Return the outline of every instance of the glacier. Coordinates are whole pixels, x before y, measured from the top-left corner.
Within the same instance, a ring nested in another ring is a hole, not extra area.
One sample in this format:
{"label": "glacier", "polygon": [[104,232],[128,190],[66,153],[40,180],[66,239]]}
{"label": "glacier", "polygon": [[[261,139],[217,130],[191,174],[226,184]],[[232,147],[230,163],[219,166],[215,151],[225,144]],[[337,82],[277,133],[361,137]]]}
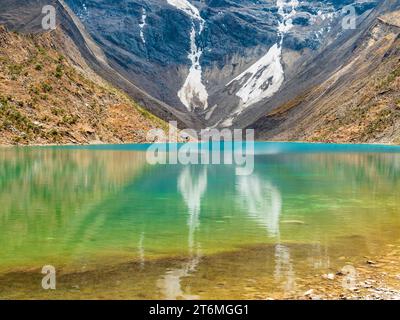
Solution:
{"label": "glacier", "polygon": [[202,81],[202,69],[200,63],[200,59],[203,52],[202,49],[197,46],[196,41],[196,20],[199,24],[198,36],[204,31],[205,21],[200,15],[199,10],[189,2],[185,0],[167,0],[169,4],[175,7],[191,17],[192,21],[192,28],[190,34],[190,51],[187,58],[191,61],[191,66],[189,70],[189,73],[182,87],[178,92],[178,96],[183,105],[190,111],[192,111],[197,108],[203,108],[205,111],[208,107],[208,93],[206,88]]}
{"label": "glacier", "polygon": [[[299,4],[299,0],[277,0],[278,13],[283,20],[279,22],[278,31],[281,40],[272,46],[267,53],[246,70],[227,84],[226,86],[230,85],[234,82],[239,82],[240,89],[235,93],[241,100],[239,105],[234,114],[236,116],[250,106],[266,98],[273,96],[280,88],[284,81],[284,70],[281,62],[282,58],[282,46],[284,35],[292,29],[293,25],[292,19],[296,13],[296,8]],[[291,10],[286,10],[288,8]]]}

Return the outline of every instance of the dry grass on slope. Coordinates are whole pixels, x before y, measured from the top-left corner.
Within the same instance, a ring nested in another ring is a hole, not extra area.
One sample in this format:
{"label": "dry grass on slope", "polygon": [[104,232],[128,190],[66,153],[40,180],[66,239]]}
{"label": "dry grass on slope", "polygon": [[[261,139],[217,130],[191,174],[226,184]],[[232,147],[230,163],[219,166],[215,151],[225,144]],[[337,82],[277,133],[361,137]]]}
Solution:
{"label": "dry grass on slope", "polygon": [[349,87],[348,92],[344,91],[341,97],[337,97],[331,104],[330,112],[323,117],[323,122],[306,140],[313,141],[346,142],[375,142],[400,144],[400,60],[394,57],[389,63],[382,65],[380,69],[354,90],[354,87]]}
{"label": "dry grass on slope", "polygon": [[95,143],[99,142],[112,143],[145,142],[146,132],[153,128],[160,128],[165,129],[166,124],[141,108],[129,99],[126,95],[115,89],[86,69],[82,68],[77,61],[73,61],[63,56],[57,48],[58,42],[62,37],[56,33],[31,36],[18,34],[9,32],[0,26],[0,144],[70,144]]}

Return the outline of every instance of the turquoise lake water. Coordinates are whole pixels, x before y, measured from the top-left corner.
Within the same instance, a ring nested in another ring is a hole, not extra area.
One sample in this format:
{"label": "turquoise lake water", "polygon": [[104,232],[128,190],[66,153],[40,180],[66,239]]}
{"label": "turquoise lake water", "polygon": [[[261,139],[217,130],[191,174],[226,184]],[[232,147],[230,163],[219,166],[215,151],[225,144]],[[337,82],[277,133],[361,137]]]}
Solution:
{"label": "turquoise lake water", "polygon": [[[256,143],[254,173],[248,176],[236,176],[236,165],[148,165],[145,154],[146,145],[71,147],[0,148],[0,297],[41,297],[46,293],[40,292],[40,270],[45,265],[53,265],[60,273],[59,297],[158,299],[195,298],[237,298],[256,297],[294,290],[307,278],[380,253],[389,245],[400,243],[400,147],[372,145],[339,145],[284,143]],[[24,288],[22,280],[29,284]]]}

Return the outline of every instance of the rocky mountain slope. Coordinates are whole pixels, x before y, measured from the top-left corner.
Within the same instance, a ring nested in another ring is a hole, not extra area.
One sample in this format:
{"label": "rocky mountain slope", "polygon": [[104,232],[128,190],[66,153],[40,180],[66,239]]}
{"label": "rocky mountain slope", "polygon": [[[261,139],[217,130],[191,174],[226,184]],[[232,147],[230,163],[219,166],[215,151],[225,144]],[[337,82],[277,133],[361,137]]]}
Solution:
{"label": "rocky mountain slope", "polygon": [[[400,12],[399,1],[386,1],[379,10],[365,19],[358,33],[332,44],[336,51],[331,55],[325,52],[314,58],[314,63],[323,60],[325,65],[331,64],[333,59],[340,55],[341,63],[330,73],[326,68],[322,70],[327,77],[317,85],[305,86],[300,94],[286,101],[263,116],[250,127],[255,128],[259,139],[278,140],[295,140],[333,142],[373,142],[400,143]],[[301,76],[308,78],[317,74],[310,65]]]}
{"label": "rocky mountain slope", "polygon": [[110,0],[65,0],[80,19],[88,32],[103,50],[110,65],[133,84],[186,116],[182,121],[198,129],[208,127],[241,127],[254,121],[263,111],[262,103],[276,95],[284,83],[293,77],[296,65],[306,56],[310,55],[324,45],[328,34],[337,23],[344,5],[352,2],[360,15],[377,5],[374,1],[326,0],[303,1],[293,0],[277,0],[255,1],[251,0],[199,1],[175,0],[128,0],[121,2]]}
{"label": "rocky mountain slope", "polygon": [[[129,99],[126,95],[112,87],[89,68],[72,41],[60,31],[38,35],[23,35],[8,31],[0,25],[0,144],[24,144],[31,143],[38,144],[59,143],[68,144],[109,142],[107,143],[140,142],[145,141],[147,131],[152,128],[165,128],[165,123],[147,112]],[[72,59],[60,53],[67,50]]]}
{"label": "rocky mountain slope", "polygon": [[[394,142],[398,141],[397,101],[398,83],[398,13],[400,0],[266,0],[262,1],[244,0],[203,1],[187,0],[2,0],[3,9],[0,13],[0,22],[10,29],[30,34],[43,34],[41,23],[43,5],[51,3],[57,10],[57,31],[44,35],[54,38],[52,44],[71,66],[80,70],[95,83],[102,78],[121,89],[151,113],[165,120],[177,120],[180,127],[200,129],[214,127],[255,128],[260,139],[280,140]],[[342,8],[351,3],[357,12],[357,27],[349,30],[342,28],[343,13]]]}
{"label": "rocky mountain slope", "polygon": [[[102,48],[92,38],[80,20],[63,0],[2,0],[2,11],[0,11],[0,24],[5,25],[9,30],[21,32],[27,34],[40,34],[44,32],[42,25],[42,20],[44,16],[42,9],[45,5],[50,5],[54,7],[56,11],[56,21],[57,29],[62,31],[74,44],[77,48],[89,67],[106,80],[125,92],[138,103],[154,115],[165,120],[172,120],[177,121],[180,126],[187,125],[191,127],[198,127],[199,121],[188,114],[183,113],[176,109],[156,99],[138,87],[131,81],[126,78],[123,73],[119,72],[113,61],[108,59]],[[69,50],[60,44],[60,48],[66,56],[69,56]],[[117,49],[111,48],[110,52]]]}

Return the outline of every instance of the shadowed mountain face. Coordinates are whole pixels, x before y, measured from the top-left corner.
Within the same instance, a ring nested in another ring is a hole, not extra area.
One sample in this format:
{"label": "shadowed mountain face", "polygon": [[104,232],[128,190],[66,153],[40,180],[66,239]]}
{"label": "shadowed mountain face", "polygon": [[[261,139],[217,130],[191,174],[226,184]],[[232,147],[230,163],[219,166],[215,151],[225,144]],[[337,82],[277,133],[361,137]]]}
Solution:
{"label": "shadowed mountain face", "polygon": [[[286,97],[286,101],[280,104],[278,108],[271,109],[250,126],[257,131],[259,139],[278,140],[285,140],[353,143],[357,142],[372,143],[400,143],[400,8],[399,1],[387,1],[374,12],[362,21],[358,32],[352,35],[337,39],[327,49],[316,55],[314,59],[288,86],[294,86],[296,82],[304,83],[306,90],[302,90],[292,97]],[[319,81],[309,81],[310,75],[316,75]],[[336,52],[333,48],[340,48]],[[323,64],[324,68],[318,67]]]}
{"label": "shadowed mountain face", "polygon": [[157,99],[182,112],[190,114],[198,120],[197,127],[218,127],[243,126],[244,122],[240,120],[247,111],[256,115],[260,104],[274,96],[291,77],[299,62],[323,46],[336,25],[344,5],[354,3],[358,13],[362,14],[377,5],[372,1],[324,0],[314,1],[280,0],[253,1],[225,0],[187,1],[183,0],[67,0],[66,2],[83,23],[89,33],[104,51],[111,66],[138,87]]}

